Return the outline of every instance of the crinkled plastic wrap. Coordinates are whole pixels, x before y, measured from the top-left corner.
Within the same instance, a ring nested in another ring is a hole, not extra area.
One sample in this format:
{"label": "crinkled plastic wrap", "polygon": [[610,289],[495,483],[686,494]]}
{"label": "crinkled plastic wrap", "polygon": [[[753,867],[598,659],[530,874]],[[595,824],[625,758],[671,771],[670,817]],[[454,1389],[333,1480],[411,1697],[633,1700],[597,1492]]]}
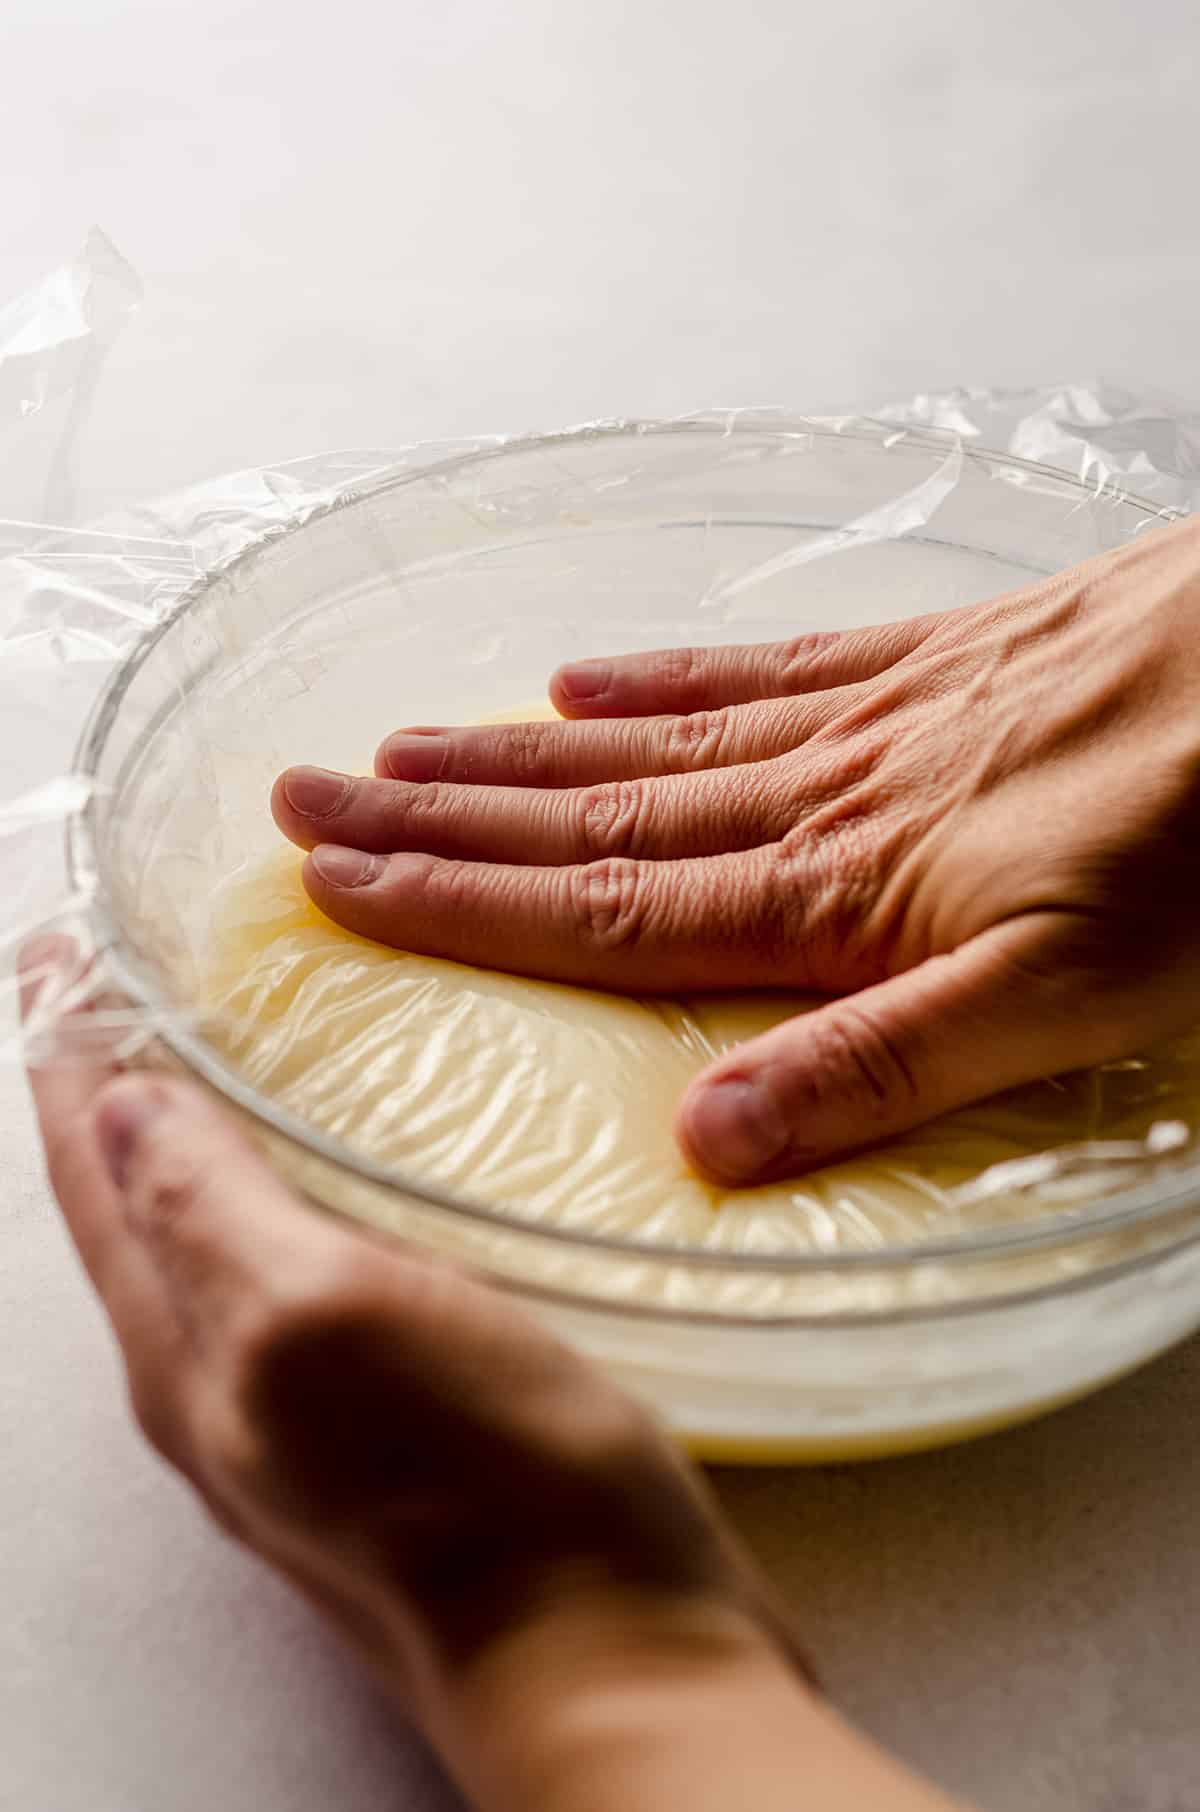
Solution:
{"label": "crinkled plastic wrap", "polygon": [[[556,1010],[541,999],[507,1025],[515,1056],[484,1101],[466,1088],[471,1136],[446,1137],[430,1054],[445,1037],[415,1006],[390,1023],[386,1052],[367,1028],[339,1071],[326,1041],[304,1070],[301,1034],[260,1022],[264,997],[289,990],[320,1024],[320,923],[299,924],[259,876],[281,860],[265,804],[271,775],[292,760],[361,767],[385,730],[405,722],[468,719],[538,704],[548,672],[566,657],[675,643],[765,639],[809,627],[843,627],[982,599],[1110,547],[1200,503],[1200,415],[1096,383],[1009,394],[965,390],[880,409],[877,417],[809,420],[770,410],[726,411],[659,423],[600,422],[546,437],[339,452],[221,478],[87,526],[65,525],[69,447],[52,454],[48,519],[0,519],[0,676],[5,741],[0,826],[6,881],[0,924],[10,996],[16,950],[38,929],[67,929],[91,962],[85,980],[44,988],[26,1041],[34,1062],[54,1046],[64,1004],[94,994],[93,1029],[133,1062],[168,1052],[246,1103],[270,1104],[284,1133],[311,1125],[407,1180],[525,1217],[545,1213],[595,1233],[629,1233],[629,1198],[639,1197],[637,1235],[672,1243],[833,1250],[945,1235],[1056,1212],[1086,1213],[1098,1197],[1192,1165],[1191,1125],[1200,1121],[1200,1043],[1026,1090],[897,1143],[891,1154],[890,1209],[873,1216],[853,1167],[836,1167],[756,1217],[752,1195],[705,1216],[659,1214],[644,1176],[596,1160],[614,1141],[592,1118],[584,1149],[572,1147],[571,1102],[524,1060]],[[136,280],[98,237],[77,264],[0,314],[0,433],[18,437],[56,395],[79,403],[63,434],[75,434],[103,353],[136,298]],[[722,1043],[698,1002],[652,1007],[692,1069]],[[486,1036],[486,977],[461,996],[450,1077],[469,1076],[471,1040]],[[592,1076],[634,1075],[628,1003],[611,1002],[612,1040],[594,1045]],[[560,1187],[535,1187],[522,1157],[537,1140],[554,1152]],[[230,913],[245,944],[230,982]],[[10,997],[4,1049],[22,1050]],[[285,937],[262,967],[262,938]]]}

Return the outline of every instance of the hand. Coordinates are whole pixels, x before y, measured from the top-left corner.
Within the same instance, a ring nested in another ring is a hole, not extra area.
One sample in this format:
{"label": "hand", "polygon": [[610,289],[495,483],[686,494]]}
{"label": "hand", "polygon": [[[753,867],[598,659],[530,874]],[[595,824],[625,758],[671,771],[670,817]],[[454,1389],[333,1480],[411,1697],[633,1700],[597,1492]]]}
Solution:
{"label": "hand", "polygon": [[399,732],[380,747],[374,780],[292,768],[277,782],[272,807],[284,833],[309,850],[304,883],[326,914],[354,931],[423,953],[637,993],[786,986],[844,996],[732,1051],[696,1079],[679,1107],[678,1137],[697,1166],[734,1184],[796,1173],[1011,1085],[1120,1056],[1185,1027],[1200,1015],[1200,950],[1193,931],[1200,870],[1200,524],[1193,520],[1152,533],[1114,554],[990,604],[860,631],[763,646],[680,651],[579,664],[556,674],[551,695],[570,722]]}
{"label": "hand", "polygon": [[[54,1188],[123,1351],[134,1408],[149,1439],[192,1483],[219,1524],[283,1572],[328,1615],[418,1721],[469,1794],[498,1812],[654,1812],[676,1805],[702,1812],[753,1803],[760,1812],[784,1812],[802,1777],[822,1806],[919,1812],[945,1804],[851,1734],[809,1689],[805,1667],[764,1585],[720,1522],[702,1485],[639,1408],[505,1299],[443,1264],[374,1240],[299,1203],[247,1138],[200,1090],[168,1076],[116,1074],[87,1007],[65,1008],[54,1057],[30,1075]],[[25,1009],[48,987],[70,998],[71,947],[53,939],[26,953]]]}
{"label": "hand", "polygon": [[660,1812],[665,1805],[714,1812],[749,1803],[759,1812],[791,1812],[801,1779],[814,1804],[839,1812],[869,1804],[884,1812],[950,1812],[946,1803],[849,1731],[812,1691],[807,1668],[760,1578],[724,1528],[699,1481],[640,1409],[509,1302],[448,1266],[372,1238],[300,1204],[246,1137],[199,1089],[168,1076],[117,1074],[89,1013],[64,940],[45,940],[24,957],[23,1007],[63,1001],[53,1057],[30,1074],[51,1177],[82,1260],[106,1307],[125,1359],[133,1406],[150,1441],[191,1482],[220,1526],[288,1576],[338,1627],[420,1725],[482,1812]]}

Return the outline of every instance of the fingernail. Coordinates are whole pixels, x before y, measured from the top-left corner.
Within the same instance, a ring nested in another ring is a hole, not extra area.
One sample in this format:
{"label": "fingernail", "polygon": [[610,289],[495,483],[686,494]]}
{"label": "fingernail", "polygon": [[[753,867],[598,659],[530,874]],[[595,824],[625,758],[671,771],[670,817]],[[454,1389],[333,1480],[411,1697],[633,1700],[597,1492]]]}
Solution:
{"label": "fingernail", "polygon": [[385,863],[381,857],[358,850],[337,845],[320,845],[312,852],[311,861],[319,877],[332,886],[343,888],[356,888],[373,882],[383,871]]}
{"label": "fingernail", "polygon": [[442,774],[449,751],[449,739],[438,731],[397,733],[386,740],[383,746],[384,762],[394,778],[417,782],[436,779]]}
{"label": "fingernail", "polygon": [[283,780],[284,795],[293,809],[306,816],[330,816],[345,796],[349,783],[346,776],[316,766],[298,766],[287,771]]}
{"label": "fingernail", "polygon": [[603,661],[586,661],[561,668],[557,676],[558,687],[569,701],[582,702],[595,698],[607,690],[611,682],[612,673],[611,664]]}
{"label": "fingernail", "polygon": [[122,1079],[111,1087],[102,1101],[95,1120],[99,1147],[111,1180],[118,1189],[125,1189],[134,1150],[149,1124],[160,1115],[166,1105],[161,1089],[154,1083],[145,1079],[131,1077]]}
{"label": "fingernail", "polygon": [[785,1149],[790,1132],[779,1106],[759,1082],[743,1079],[728,1079],[701,1089],[693,1100],[686,1118],[686,1137],[696,1159],[713,1174],[737,1181],[750,1180]]}

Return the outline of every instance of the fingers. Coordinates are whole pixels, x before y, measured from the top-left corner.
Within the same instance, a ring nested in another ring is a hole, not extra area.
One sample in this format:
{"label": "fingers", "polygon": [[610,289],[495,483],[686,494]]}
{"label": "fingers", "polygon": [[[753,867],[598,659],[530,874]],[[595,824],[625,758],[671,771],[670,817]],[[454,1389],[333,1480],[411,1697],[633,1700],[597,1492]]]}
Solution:
{"label": "fingers", "polygon": [[304,885],[319,908],[348,929],[376,941],[425,954],[550,979],[637,993],[753,986],[768,972],[781,985],[804,985],[805,876],[795,857],[785,861],[776,846],[671,863],[609,857],[582,866],[536,867],[456,861],[421,854],[377,855],[323,845],[304,864]]}
{"label": "fingers", "polygon": [[688,773],[766,759],[797,746],[846,708],[846,698],[832,692],[805,699],[771,702],[689,714],[573,723],[554,721],[399,731],[383,742],[375,758],[376,775],[415,783],[442,782],[530,787],[567,787],[650,776]]}
{"label": "fingers", "polygon": [[56,936],[39,938],[26,945],[19,958],[21,1013],[27,1036],[46,1033],[53,1015],[54,1042],[51,1056],[29,1067],[29,1080],[51,1181],[65,1214],[76,1247],[93,1283],[100,1289],[117,1206],[112,1190],[107,1185],[89,1117],[94,1097],[118,1072],[110,1046],[92,1036],[90,1007],[77,984],[82,966],[74,940]]}
{"label": "fingers", "polygon": [[[524,1329],[529,1341],[528,1365],[561,1380],[564,1353],[506,1303],[438,1262],[380,1249],[359,1233],[306,1209],[232,1118],[194,1084],[149,1071],[125,1074],[72,1036],[72,1021],[87,1018],[86,1007],[73,1007],[63,1022],[59,1056],[31,1072],[30,1080],[59,1203],[122,1346],[139,1415],[156,1445],[199,1482],[214,1463],[203,1432],[193,1427],[201,1394],[228,1393],[242,1371],[261,1372],[277,1353],[303,1347],[308,1336],[382,1317],[391,1346],[401,1357],[441,1364],[450,1388],[461,1382],[463,1400],[478,1400],[480,1366],[464,1349],[491,1345],[487,1369],[498,1376]],[[36,1009],[39,991],[79,968],[69,940],[39,940],[22,955],[22,997],[27,1019]]]}
{"label": "fingers", "polygon": [[[241,1242],[232,1241],[225,1226],[214,1227],[230,1190],[234,1198],[256,1199],[253,1239],[254,1263],[280,1265],[304,1242],[294,1237],[295,1208],[288,1191],[228,1118],[219,1114],[200,1092],[175,1079],[143,1073],[123,1075],[108,1045],[93,1035],[91,1003],[77,1002],[62,1009],[55,1054],[29,1074],[51,1181],[84,1265],[107,1307],[125,1351],[141,1344],[156,1305],[145,1300],[171,1281],[167,1272],[152,1280],[156,1231],[168,1218],[176,1222],[172,1273],[178,1272],[178,1253],[194,1240],[199,1216],[180,1213],[183,1203],[200,1202],[208,1246],[222,1254],[225,1271],[249,1240],[244,1214],[236,1223]],[[40,942],[22,953],[22,1005],[29,1024],[45,991],[68,974],[74,946],[56,950]],[[286,1234],[279,1216],[287,1206]]]}
{"label": "fingers", "polygon": [[270,1299],[274,1304],[306,1291],[315,1278],[324,1279],[344,1233],[301,1211],[295,1196],[233,1119],[194,1086],[176,1078],[140,1074],[126,1077],[106,1088],[94,1105],[96,1133],[110,1175],[121,1196],[125,1227],[155,1261],[182,1326],[199,1351],[220,1335],[246,1302]]}
{"label": "fingers", "polygon": [[[332,1542],[350,1536],[354,1576],[382,1586],[375,1565],[431,1616],[450,1612],[436,1602],[429,1553],[452,1541],[477,1496],[481,1464],[506,1456],[515,1490],[528,1507],[520,1477],[561,1444],[566,1471],[596,1418],[640,1431],[645,1423],[610,1386],[508,1301],[433,1257],[383,1249],[366,1236],[304,1207],[230,1118],[191,1083],[140,1073],[106,1084],[92,1105],[95,1141],[119,1206],[109,1229],[129,1258],[145,1260],[144,1300],[156,1286],[168,1335],[151,1343],[127,1315],[114,1316],[143,1425],[161,1450],[188,1474],[219,1521],[307,1579],[339,1572]],[[534,1539],[540,1562],[550,1547]]]}
{"label": "fingers", "polygon": [[736,769],[610,782],[583,788],[547,789],[361,779],[306,767],[290,769],[276,783],[270,803],[278,827],[302,849],[333,843],[380,855],[411,849],[443,857],[538,865],[576,864],[615,854],[657,859],[717,854],[775,841],[793,828],[806,806],[822,801],[846,784],[847,762],[813,762],[802,775],[775,762],[745,763]]}
{"label": "fingers", "polygon": [[152,1445],[195,1484],[220,1523],[238,1528],[227,1463],[254,1445],[238,1416],[237,1385],[248,1352],[266,1344],[264,1330],[294,1320],[288,1304],[318,1301],[361,1264],[348,1234],[304,1210],[232,1122],[195,1087],[176,1079],[144,1073],[124,1075],[55,1063],[32,1077],[56,1195],[121,1347],[136,1417]]}
{"label": "fingers", "polygon": [[79,982],[83,969],[72,940],[52,937],[28,944],[20,959],[22,1011],[27,1028],[46,1018],[48,997],[58,999],[54,1051],[29,1073],[50,1178],[80,1257],[108,1312],[127,1362],[139,1414],[154,1413],[156,1443],[162,1446],[161,1388],[176,1368],[180,1336],[194,1334],[204,1320],[197,1307],[207,1289],[215,1303],[229,1304],[236,1278],[269,1274],[281,1289],[299,1266],[313,1263],[312,1242],[327,1231],[313,1218],[298,1213],[294,1199],[263,1158],[201,1092],[175,1079],[143,1073],[122,1075],[91,999]]}
{"label": "fingers", "polygon": [[[563,1351],[507,1302],[436,1259],[378,1246],[364,1234],[305,1206],[228,1114],[198,1088],[181,1080],[140,1074],[109,1084],[94,1105],[99,1143],[123,1206],[127,1230],[151,1253],[175,1310],[211,1383],[239,1373],[245,1400],[285,1356],[303,1370],[303,1357],[328,1354],[381,1339],[391,1356],[389,1372],[406,1376],[408,1395],[440,1391],[444,1402],[457,1392],[462,1410],[481,1401],[480,1370],[495,1380],[507,1370],[527,1397],[537,1372],[548,1385],[562,1379]],[[343,1398],[352,1374],[317,1379],[311,1368],[297,1416],[309,1424],[316,1401]],[[393,1409],[402,1402],[393,1377]]]}
{"label": "fingers", "polygon": [[183,1471],[192,1472],[193,1462],[186,1427],[172,1405],[172,1381],[180,1332],[155,1263],[130,1232],[99,1134],[96,1108],[120,1082],[108,1041],[99,1030],[80,981],[81,968],[71,940],[40,940],[26,948],[21,957],[22,1010],[26,1028],[36,1028],[47,1012],[47,997],[60,996],[52,1056],[30,1067],[29,1078],[52,1184],[79,1256],[105,1308],[124,1356],[134,1410],[152,1444]]}
{"label": "fingers", "polygon": [[1115,1055],[1111,1049],[1082,1049],[1078,1004],[1040,974],[1054,975],[1055,964],[1044,961],[1047,942],[1063,932],[1059,916],[1044,914],[1013,920],[984,933],[954,952],[788,1022],[730,1052],[689,1085],[678,1110],[676,1132],[685,1153],[700,1170],[725,1183],[746,1184],[800,1173],[900,1133],[977,1099],[1030,1080]]}
{"label": "fingers", "polygon": [[[393,1316],[392,1339],[404,1344],[406,1317],[417,1344],[437,1345],[427,1321],[439,1290],[428,1283],[436,1266],[398,1250],[382,1252],[363,1235],[306,1207],[229,1113],[196,1086],[181,1079],[142,1072],[108,1082],[90,1103],[90,1118],[109,1193],[120,1200],[108,1237],[140,1248],[152,1262],[191,1350],[213,1376],[234,1365],[269,1331],[272,1345],[281,1346],[317,1321],[338,1321],[347,1302],[385,1304]],[[443,1301],[464,1292],[491,1300],[445,1267]]]}
{"label": "fingers", "polygon": [[920,618],[844,633],[812,633],[775,643],[662,650],[570,664],[556,671],[549,690],[557,710],[570,719],[695,712],[842,686],[875,677],[922,643],[933,619]]}

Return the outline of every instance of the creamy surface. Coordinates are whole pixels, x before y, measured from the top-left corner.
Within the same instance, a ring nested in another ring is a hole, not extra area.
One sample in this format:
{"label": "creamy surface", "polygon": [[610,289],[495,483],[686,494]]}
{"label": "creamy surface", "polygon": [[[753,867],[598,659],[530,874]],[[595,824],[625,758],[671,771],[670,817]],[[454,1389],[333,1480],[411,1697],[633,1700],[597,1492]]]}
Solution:
{"label": "creamy surface", "polygon": [[1002,1188],[962,1201],[959,1191],[989,1167],[1080,1140],[1139,1141],[1163,1121],[1195,1121],[1200,1104],[1200,1037],[1193,1034],[1152,1057],[1035,1085],[957,1113],[873,1152],[793,1182],[737,1191],[715,1187],[689,1171],[672,1139],[672,1115],[685,1084],[711,1057],[812,1003],[786,995],[635,1000],[494,973],[397,951],[362,940],[325,920],[302,892],[299,854],[287,848],[239,877],[221,895],[211,950],[210,986],[219,1041],[259,1090],[373,1158],[518,1214],[580,1228],[690,1245],[760,1251],[863,1249],[1046,1213],[1038,1193]]}

